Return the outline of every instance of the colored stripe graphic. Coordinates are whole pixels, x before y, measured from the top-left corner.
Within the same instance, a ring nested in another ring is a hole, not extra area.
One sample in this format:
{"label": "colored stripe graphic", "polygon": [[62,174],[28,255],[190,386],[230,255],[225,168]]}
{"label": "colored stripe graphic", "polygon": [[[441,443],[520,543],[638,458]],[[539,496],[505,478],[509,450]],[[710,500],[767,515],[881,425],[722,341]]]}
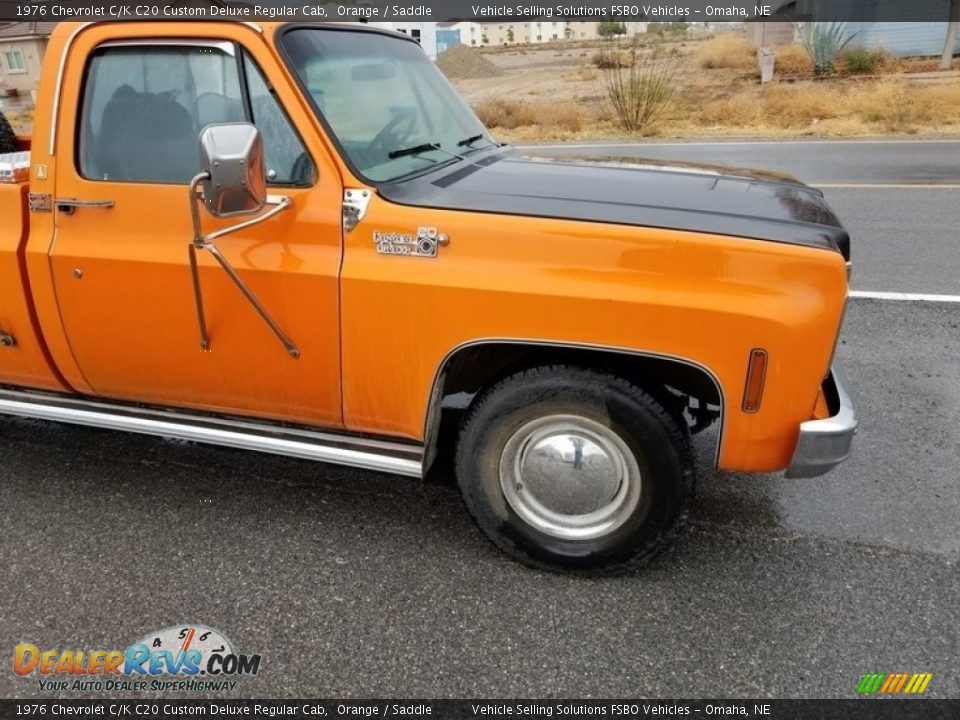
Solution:
{"label": "colored stripe graphic", "polygon": [[857,694],[921,694],[925,692],[933,677],[932,673],[867,673],[863,677],[856,689]]}
{"label": "colored stripe graphic", "polygon": [[899,677],[899,675],[895,673],[892,673],[887,675],[883,684],[878,693],[884,694],[889,693]]}
{"label": "colored stripe graphic", "polygon": [[914,675],[911,680],[911,684],[914,685],[913,689],[906,691],[916,694],[923,693],[926,689],[933,677],[932,673],[919,673]]}
{"label": "colored stripe graphic", "polygon": [[885,674],[873,673],[868,673],[863,678],[857,689],[857,694],[872,694],[878,691],[885,677]]}

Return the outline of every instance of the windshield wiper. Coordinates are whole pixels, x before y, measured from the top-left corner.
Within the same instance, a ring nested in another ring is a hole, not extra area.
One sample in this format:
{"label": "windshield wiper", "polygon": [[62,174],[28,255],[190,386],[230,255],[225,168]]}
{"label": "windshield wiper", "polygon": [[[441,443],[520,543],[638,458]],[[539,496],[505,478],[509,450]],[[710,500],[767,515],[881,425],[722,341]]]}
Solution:
{"label": "windshield wiper", "polygon": [[458,160],[465,159],[460,155],[453,153],[442,148],[439,143],[425,143],[415,146],[391,151],[387,154],[390,159],[394,159],[399,157],[418,154],[432,150],[436,150],[446,154]]}
{"label": "windshield wiper", "polygon": [[436,149],[434,145],[427,143],[411,147],[395,150],[388,152],[388,158],[393,159],[409,155],[413,155],[431,150]]}
{"label": "windshield wiper", "polygon": [[479,135],[472,136],[458,142],[457,145],[459,147],[467,147],[471,146],[475,142],[481,140],[485,140],[493,146],[499,145],[494,141],[487,137],[483,134],[477,134]]}

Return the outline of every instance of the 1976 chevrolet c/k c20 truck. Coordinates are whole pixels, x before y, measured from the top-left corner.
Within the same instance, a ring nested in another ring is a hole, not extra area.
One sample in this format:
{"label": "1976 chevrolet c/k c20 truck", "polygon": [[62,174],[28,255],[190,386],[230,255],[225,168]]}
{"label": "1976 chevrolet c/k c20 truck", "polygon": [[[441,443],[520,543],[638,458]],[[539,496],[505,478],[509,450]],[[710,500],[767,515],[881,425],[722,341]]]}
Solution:
{"label": "1976 chevrolet c/k c20 truck", "polygon": [[687,515],[695,487],[690,435],[718,422],[715,463],[722,469],[810,477],[826,472],[848,456],[857,420],[840,375],[831,366],[847,296],[849,237],[818,191],[785,177],[704,168],[535,160],[496,142],[411,38],[362,25],[109,22],[59,25],[46,52],[32,137],[19,140],[30,153],[29,179],[0,186],[0,409],[3,413],[227,445],[419,477],[435,467],[453,467],[470,513],[498,547],[531,566],[589,572],[639,567],[667,545]]}

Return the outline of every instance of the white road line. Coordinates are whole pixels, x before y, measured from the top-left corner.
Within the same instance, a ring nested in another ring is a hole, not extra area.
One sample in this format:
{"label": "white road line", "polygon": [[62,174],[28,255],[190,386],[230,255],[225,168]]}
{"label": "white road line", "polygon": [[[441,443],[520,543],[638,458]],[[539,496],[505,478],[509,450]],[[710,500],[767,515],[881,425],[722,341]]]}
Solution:
{"label": "white road line", "polygon": [[741,146],[824,145],[907,145],[960,144],[960,140],[954,139],[919,139],[915,140],[785,140],[779,141],[769,140],[747,141],[681,142],[606,143],[569,143],[526,145],[520,145],[514,146],[520,149],[548,149],[613,148],[672,147],[708,147]]}
{"label": "white road line", "polygon": [[848,296],[852,299],[871,299],[897,301],[924,302],[953,303],[960,303],[960,295],[942,295],[915,293],[872,291],[860,291],[850,290]]}
{"label": "white road line", "polygon": [[879,183],[821,183],[814,181],[806,183],[816,188],[831,189],[874,189],[881,190],[885,189],[902,190],[920,189],[935,190],[953,190],[960,189],[960,183],[939,183],[917,184]]}

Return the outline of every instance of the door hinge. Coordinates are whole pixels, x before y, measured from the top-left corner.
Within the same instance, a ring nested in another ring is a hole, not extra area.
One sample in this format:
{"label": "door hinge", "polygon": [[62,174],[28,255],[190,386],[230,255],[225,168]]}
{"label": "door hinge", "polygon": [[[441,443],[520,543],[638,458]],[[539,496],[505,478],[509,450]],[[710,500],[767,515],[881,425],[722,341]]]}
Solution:
{"label": "door hinge", "polygon": [[343,227],[346,232],[352,231],[364,217],[371,197],[371,191],[364,189],[345,189],[344,193],[342,209]]}

